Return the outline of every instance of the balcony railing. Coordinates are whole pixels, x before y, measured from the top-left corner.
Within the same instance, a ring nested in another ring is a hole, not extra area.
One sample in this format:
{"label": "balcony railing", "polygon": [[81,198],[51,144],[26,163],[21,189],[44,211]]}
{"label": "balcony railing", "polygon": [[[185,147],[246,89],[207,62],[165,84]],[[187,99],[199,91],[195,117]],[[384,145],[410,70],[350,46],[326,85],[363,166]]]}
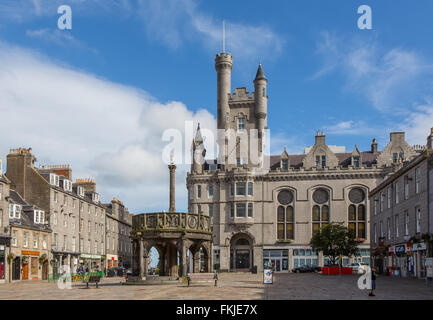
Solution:
{"label": "balcony railing", "polygon": [[133,216],[132,227],[133,232],[146,231],[182,231],[204,233],[211,233],[211,226],[210,217],[202,214],[186,213],[182,213],[176,212],[174,213],[162,212],[156,213],[146,213]]}

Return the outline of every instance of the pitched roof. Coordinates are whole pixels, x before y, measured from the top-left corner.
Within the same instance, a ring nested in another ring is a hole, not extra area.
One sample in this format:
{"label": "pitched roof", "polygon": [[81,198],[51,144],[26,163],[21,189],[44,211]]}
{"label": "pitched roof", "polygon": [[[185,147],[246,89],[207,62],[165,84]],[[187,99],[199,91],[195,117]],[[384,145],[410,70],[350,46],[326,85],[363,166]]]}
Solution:
{"label": "pitched roof", "polygon": [[266,77],[265,77],[263,69],[261,64],[260,63],[256,74],[255,80],[264,79],[266,80]]}

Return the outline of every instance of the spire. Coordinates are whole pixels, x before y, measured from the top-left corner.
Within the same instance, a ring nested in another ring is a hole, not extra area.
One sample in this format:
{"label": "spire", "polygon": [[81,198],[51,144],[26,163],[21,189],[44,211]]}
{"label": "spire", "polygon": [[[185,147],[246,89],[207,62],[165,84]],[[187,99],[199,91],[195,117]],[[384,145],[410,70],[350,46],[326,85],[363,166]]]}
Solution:
{"label": "spire", "polygon": [[258,80],[262,79],[266,80],[266,77],[265,77],[263,69],[261,64],[260,63],[256,74],[255,80]]}
{"label": "spire", "polygon": [[196,135],[194,141],[197,142],[203,142],[203,139],[201,133],[200,127],[200,123],[198,123],[198,125]]}

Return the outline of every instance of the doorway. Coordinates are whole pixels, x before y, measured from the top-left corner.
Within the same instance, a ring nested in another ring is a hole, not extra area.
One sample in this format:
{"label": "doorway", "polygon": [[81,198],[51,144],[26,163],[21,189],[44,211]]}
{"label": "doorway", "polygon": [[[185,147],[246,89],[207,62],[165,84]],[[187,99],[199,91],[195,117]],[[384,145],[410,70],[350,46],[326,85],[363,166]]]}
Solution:
{"label": "doorway", "polygon": [[22,266],[22,274],[21,279],[24,280],[28,280],[29,269],[28,265],[28,261],[23,261]]}
{"label": "doorway", "polygon": [[12,280],[20,280],[20,266],[21,262],[19,257],[17,257],[13,260],[12,265]]}
{"label": "doorway", "polygon": [[253,266],[252,241],[246,234],[240,234],[234,236],[231,241],[230,256],[230,269],[234,271],[241,272],[250,272]]}

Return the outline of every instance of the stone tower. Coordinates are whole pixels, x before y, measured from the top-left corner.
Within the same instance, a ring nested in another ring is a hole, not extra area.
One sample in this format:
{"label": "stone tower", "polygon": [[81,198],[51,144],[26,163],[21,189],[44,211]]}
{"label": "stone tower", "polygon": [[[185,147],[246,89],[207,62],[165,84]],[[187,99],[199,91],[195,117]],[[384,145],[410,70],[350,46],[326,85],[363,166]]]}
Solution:
{"label": "stone tower", "polygon": [[232,62],[232,58],[231,54],[227,53],[221,53],[216,55],[215,60],[215,68],[217,72],[217,129],[227,129],[227,124],[229,120],[229,97],[231,93],[231,80]]}

